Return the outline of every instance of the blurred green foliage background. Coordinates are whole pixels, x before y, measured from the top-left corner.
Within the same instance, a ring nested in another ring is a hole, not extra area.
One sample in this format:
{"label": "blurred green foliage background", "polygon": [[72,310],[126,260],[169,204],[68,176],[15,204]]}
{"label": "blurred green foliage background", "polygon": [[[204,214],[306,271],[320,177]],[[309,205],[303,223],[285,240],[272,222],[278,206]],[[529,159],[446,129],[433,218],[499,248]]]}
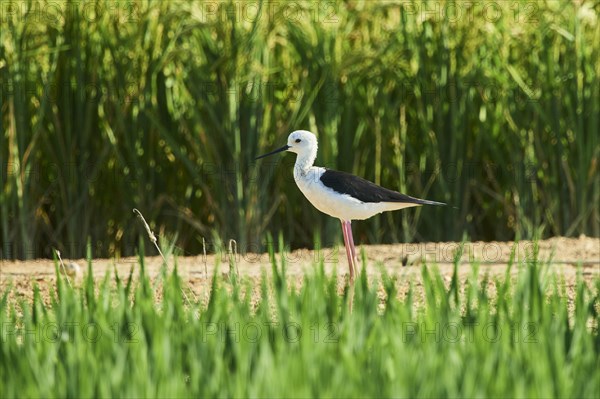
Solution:
{"label": "blurred green foliage background", "polygon": [[596,1],[347,1],[343,2],[181,1],[4,1],[0,1],[0,218],[2,259],[50,256],[52,246],[62,250],[66,257],[84,256],[86,239],[90,236],[95,256],[131,255],[142,230],[131,209],[140,208],[158,234],[174,238],[186,254],[200,253],[203,241],[236,239],[242,251],[261,251],[264,232],[283,233],[291,247],[310,246],[317,233],[328,246],[340,240],[339,222],[315,210],[296,188],[292,176],[293,154],[255,162],[253,157],[284,144],[289,132],[299,129],[313,130],[321,140],[318,164],[358,174],[381,185],[419,197],[446,202],[455,207],[420,209],[384,214],[353,225],[357,243],[471,239],[502,240],[538,236],[600,234],[599,120],[600,114],[600,4]]}

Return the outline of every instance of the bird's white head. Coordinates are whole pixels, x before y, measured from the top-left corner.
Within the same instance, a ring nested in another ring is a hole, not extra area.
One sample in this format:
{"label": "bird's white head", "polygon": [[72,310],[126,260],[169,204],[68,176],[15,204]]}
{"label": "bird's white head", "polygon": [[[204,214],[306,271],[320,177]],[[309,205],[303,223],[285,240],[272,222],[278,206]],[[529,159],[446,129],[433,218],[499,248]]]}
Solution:
{"label": "bird's white head", "polygon": [[288,137],[287,145],[288,147],[287,151],[293,152],[301,156],[312,155],[314,152],[315,158],[318,147],[317,137],[312,133],[308,131],[304,130],[298,130],[291,133]]}
{"label": "bird's white head", "polygon": [[311,132],[304,130],[298,130],[293,132],[288,136],[288,140],[286,145],[269,153],[262,155],[256,158],[258,159],[284,151],[293,152],[297,154],[296,169],[306,170],[312,166],[317,155],[318,145],[316,136]]}

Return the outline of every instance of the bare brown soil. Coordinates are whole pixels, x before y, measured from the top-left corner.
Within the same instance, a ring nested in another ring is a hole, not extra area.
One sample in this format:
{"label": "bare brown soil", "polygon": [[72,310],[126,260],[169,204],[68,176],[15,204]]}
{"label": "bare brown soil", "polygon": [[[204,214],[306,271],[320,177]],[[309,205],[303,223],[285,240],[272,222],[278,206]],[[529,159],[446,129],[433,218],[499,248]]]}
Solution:
{"label": "bare brown soil", "polygon": [[[561,275],[568,288],[574,285],[579,267],[585,280],[590,282],[600,278],[600,239],[581,236],[577,238],[558,237],[538,242],[539,250],[530,241],[514,242],[473,242],[465,244],[459,265],[459,278],[464,281],[472,272],[472,263],[480,263],[479,275],[504,276],[511,256],[517,264],[537,258],[548,265],[549,271]],[[357,249],[365,253],[369,278],[379,276],[382,270],[398,278],[398,282],[413,281],[420,286],[420,265],[424,262],[432,267],[437,267],[448,282],[452,273],[455,254],[460,247],[460,243],[430,243],[362,246]],[[178,271],[196,295],[206,295],[210,286],[210,278],[217,266],[224,275],[237,270],[241,278],[257,281],[263,273],[270,275],[272,267],[267,254],[229,254],[225,252],[204,256],[177,258]],[[0,293],[11,287],[11,295],[15,298],[32,299],[33,286],[37,283],[46,300],[56,281],[54,265],[51,260],[34,260],[30,261],[1,261],[0,266]],[[286,254],[286,271],[291,281],[300,282],[305,274],[313,271],[315,262],[322,258],[327,273],[338,273],[341,285],[348,275],[348,268],[344,248],[324,248],[320,251],[300,250]],[[127,277],[132,267],[135,275],[140,271],[137,258],[95,259],[92,268],[95,279],[102,279],[108,272],[114,276],[113,269],[122,277]],[[145,259],[147,271],[152,278],[158,275],[163,261],[160,257],[150,257]],[[68,260],[64,263],[75,262],[85,271],[88,267],[85,260]],[[74,277],[73,283],[77,284],[83,276]],[[516,274],[519,268],[513,266],[511,273]],[[169,258],[171,268],[174,262]]]}

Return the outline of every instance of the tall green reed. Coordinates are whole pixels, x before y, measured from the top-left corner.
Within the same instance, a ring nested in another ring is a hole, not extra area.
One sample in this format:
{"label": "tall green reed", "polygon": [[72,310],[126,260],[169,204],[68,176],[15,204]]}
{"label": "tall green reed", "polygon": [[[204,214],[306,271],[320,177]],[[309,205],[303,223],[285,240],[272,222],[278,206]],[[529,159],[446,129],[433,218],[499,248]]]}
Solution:
{"label": "tall green reed", "polygon": [[419,2],[294,3],[290,5],[261,2],[133,2],[120,4],[99,0],[93,3],[17,1],[4,6],[0,46],[2,187],[0,197],[3,258],[49,256],[54,246],[70,257],[84,256],[85,239],[90,236],[98,255],[133,255],[139,233],[131,209],[140,208],[161,234],[178,232],[181,246],[190,254],[202,251],[202,237],[236,238],[241,248],[256,251],[264,249],[258,238],[266,231],[284,232],[294,247],[310,245],[315,228],[333,245],[339,236],[338,222],[314,210],[293,184],[291,154],[256,164],[254,156],[282,143],[292,129],[312,129],[320,138],[319,164],[356,173],[382,185],[414,195],[447,202],[459,209],[419,209],[381,215],[353,227],[360,243],[462,239],[464,233],[476,239],[505,239],[558,235],[599,235],[600,201],[598,122],[599,113],[597,15],[592,3],[484,2],[471,5],[446,0],[426,5]]}

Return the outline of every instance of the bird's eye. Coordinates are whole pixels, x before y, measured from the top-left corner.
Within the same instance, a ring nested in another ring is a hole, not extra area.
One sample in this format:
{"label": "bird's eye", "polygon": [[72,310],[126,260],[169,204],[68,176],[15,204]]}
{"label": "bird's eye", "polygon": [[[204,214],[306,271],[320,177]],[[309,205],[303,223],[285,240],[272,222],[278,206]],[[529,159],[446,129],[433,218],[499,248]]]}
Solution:
{"label": "bird's eye", "polygon": [[296,138],[295,143],[300,143],[301,141],[301,139],[297,139]]}

